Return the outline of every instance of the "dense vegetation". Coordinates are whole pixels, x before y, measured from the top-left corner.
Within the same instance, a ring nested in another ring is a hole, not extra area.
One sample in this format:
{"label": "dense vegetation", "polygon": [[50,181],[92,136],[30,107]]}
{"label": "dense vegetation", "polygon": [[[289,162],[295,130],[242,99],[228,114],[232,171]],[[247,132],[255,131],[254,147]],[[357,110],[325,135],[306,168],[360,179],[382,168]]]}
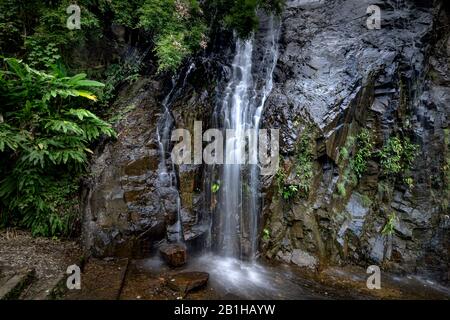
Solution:
{"label": "dense vegetation", "polygon": [[[255,9],[260,8],[277,12],[281,10],[284,0],[212,0],[208,1],[190,0],[133,0],[129,1],[113,0],[80,0],[75,2],[68,0],[49,0],[45,1],[31,0],[0,0],[0,52],[24,56],[32,66],[47,66],[63,57],[73,57],[73,51],[83,45],[91,45],[99,39],[107,37],[112,25],[119,25],[125,27],[129,38],[139,32],[143,34],[142,38],[152,45],[159,64],[159,71],[174,70],[179,67],[185,57],[207,47],[209,38],[220,29],[234,30],[242,37],[246,37],[259,24]],[[68,30],[65,26],[69,15],[66,10],[74,2],[81,7],[81,30]]]}
{"label": "dense vegetation", "polygon": [[[149,62],[157,67],[151,70],[160,73],[175,72],[188,57],[208,49],[212,38],[221,32],[234,32],[241,37],[247,37],[258,26],[257,8],[280,12],[284,0],[132,0],[128,1],[116,0],[0,0],[0,100],[0,157],[0,226],[17,226],[29,228],[35,235],[54,236],[68,236],[75,230],[79,218],[78,205],[78,191],[81,177],[85,174],[93,143],[103,136],[110,137],[115,135],[111,125],[99,118],[114,114],[114,110],[108,110],[121,83],[135,80],[142,68],[142,59],[123,59],[118,47],[134,48],[140,51],[150,51]],[[67,20],[72,13],[66,9],[72,4],[80,6],[80,29],[67,29]],[[118,36],[117,29],[124,31]],[[86,80],[92,78],[98,81]]]}

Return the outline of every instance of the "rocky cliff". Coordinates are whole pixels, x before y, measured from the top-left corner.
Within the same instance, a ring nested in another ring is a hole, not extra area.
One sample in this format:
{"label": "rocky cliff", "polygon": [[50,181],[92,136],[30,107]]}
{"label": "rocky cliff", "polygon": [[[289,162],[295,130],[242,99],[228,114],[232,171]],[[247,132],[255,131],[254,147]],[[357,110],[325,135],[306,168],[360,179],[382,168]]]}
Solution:
{"label": "rocky cliff", "polygon": [[[307,193],[286,202],[278,191],[276,179],[269,179],[266,184],[264,217],[272,238],[263,244],[267,256],[302,265],[349,262],[381,264],[387,268],[411,272],[420,269],[436,273],[445,278],[449,263],[448,168],[448,130],[450,89],[448,85],[449,52],[448,11],[438,4],[416,1],[386,1],[377,3],[382,9],[381,30],[369,30],[366,26],[366,10],[372,1],[334,1],[327,4],[300,6],[292,1],[283,16],[282,47],[276,75],[276,87],[266,107],[265,126],[281,128],[284,176],[290,185],[298,178],[309,184]],[[382,168],[383,146],[392,141],[392,137],[400,137],[399,141],[410,141],[418,146],[417,154],[409,168],[395,174]],[[311,166],[315,170],[311,177],[298,176],[306,150],[297,148],[306,138],[311,145]],[[355,174],[357,161],[362,160],[361,131],[369,136],[371,152],[365,159],[366,167],[359,176]],[[392,232],[383,234],[383,230],[388,224]]]}

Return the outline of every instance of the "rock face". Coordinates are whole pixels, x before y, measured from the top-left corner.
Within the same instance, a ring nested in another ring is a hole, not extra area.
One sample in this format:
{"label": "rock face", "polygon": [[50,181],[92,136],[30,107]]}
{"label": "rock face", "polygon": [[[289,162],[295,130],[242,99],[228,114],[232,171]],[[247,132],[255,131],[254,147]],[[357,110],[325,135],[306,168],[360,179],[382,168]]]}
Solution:
{"label": "rock face", "polygon": [[[209,125],[214,103],[216,78],[221,77],[220,73],[226,64],[223,60],[233,48],[218,49],[222,53],[216,56],[212,54],[209,58],[199,57],[188,75],[189,66],[182,70],[173,88],[170,79],[143,78],[124,87],[112,108],[118,121],[115,125],[118,136],[117,141],[110,141],[99,147],[91,165],[91,176],[86,180],[82,198],[83,220],[83,230],[82,241],[87,253],[97,257],[120,256],[129,257],[146,255],[155,250],[160,241],[173,241],[175,227],[180,214],[184,238],[178,240],[184,241],[193,249],[203,248],[208,234],[208,214],[205,210],[205,201],[203,169],[202,165],[184,165],[175,167],[175,176],[166,174],[163,169],[161,152],[157,129],[164,112],[162,102],[172,89],[175,93],[170,109],[174,121],[170,129],[181,128],[189,130],[193,135],[194,121],[203,121],[205,130]],[[165,154],[165,167],[172,167],[170,154]],[[169,141],[167,150],[171,150],[174,142]]]}
{"label": "rock face", "polygon": [[[281,50],[275,80],[275,88],[266,106],[264,128],[280,128],[282,161],[288,177],[295,175],[299,141],[306,135],[314,140],[313,177],[308,195],[287,201],[280,198],[275,178],[265,180],[264,217],[272,238],[262,244],[267,257],[289,261],[297,250],[308,252],[323,263],[355,262],[364,265],[375,262],[393,270],[430,272],[442,280],[446,280],[449,255],[448,200],[448,136],[450,92],[448,71],[450,52],[448,25],[448,13],[441,2],[407,1],[385,1],[379,4],[382,10],[382,30],[369,30],[366,26],[366,9],[373,2],[356,0],[319,2],[288,1],[288,7],[283,15],[283,28]],[[410,170],[394,178],[384,173],[377,155],[389,138],[395,136],[408,137],[419,146],[419,152]],[[369,130],[374,141],[374,152],[362,177],[349,182],[350,163],[357,147],[348,148],[348,143],[364,129]],[[396,217],[393,223],[393,234],[383,236],[382,231],[392,214]],[[339,155],[345,146],[348,150],[348,160]],[[415,182],[409,187],[404,181],[408,175]]]}
{"label": "rock face", "polygon": [[187,251],[185,246],[180,244],[166,244],[161,247],[159,251],[164,261],[171,267],[180,267],[186,264],[187,260]]}
{"label": "rock face", "polygon": [[83,224],[83,241],[85,246],[94,256],[129,256],[136,250],[143,241],[160,240],[165,237],[166,226],[174,219],[174,212],[170,191],[158,189],[157,180],[157,172],[159,161],[159,155],[154,124],[158,118],[159,108],[154,92],[160,89],[159,84],[149,79],[143,79],[122,92],[117,103],[116,107],[121,118],[116,126],[118,137],[117,141],[107,143],[103,150],[99,150],[91,168],[91,177],[86,183],[83,198],[84,219]]}

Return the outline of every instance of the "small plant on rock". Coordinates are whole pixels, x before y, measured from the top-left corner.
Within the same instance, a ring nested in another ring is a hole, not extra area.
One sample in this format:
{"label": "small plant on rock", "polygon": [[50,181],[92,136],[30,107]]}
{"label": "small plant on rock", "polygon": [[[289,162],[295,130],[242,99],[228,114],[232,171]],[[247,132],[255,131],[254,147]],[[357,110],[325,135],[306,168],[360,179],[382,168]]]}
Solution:
{"label": "small plant on rock", "polygon": [[393,211],[389,216],[387,221],[383,229],[382,230],[382,235],[388,236],[386,235],[392,235],[394,232],[394,225],[397,219],[397,217],[395,213]]}
{"label": "small plant on rock", "polygon": [[381,165],[383,170],[386,175],[396,175],[406,171],[410,168],[416,156],[418,147],[417,145],[410,143],[409,138],[401,139],[398,137],[391,137],[387,142],[383,148],[379,153]]}

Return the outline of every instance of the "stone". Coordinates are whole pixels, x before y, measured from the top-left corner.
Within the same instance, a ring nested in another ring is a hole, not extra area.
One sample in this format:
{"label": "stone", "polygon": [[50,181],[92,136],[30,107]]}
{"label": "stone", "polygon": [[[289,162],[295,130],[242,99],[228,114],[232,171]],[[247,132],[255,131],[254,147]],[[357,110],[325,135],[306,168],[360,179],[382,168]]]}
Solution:
{"label": "stone", "polygon": [[353,193],[346,207],[346,211],[350,214],[351,219],[348,224],[348,229],[352,230],[355,235],[360,236],[362,231],[366,215],[369,211],[369,208],[365,207],[363,200],[361,195],[357,193]]}
{"label": "stone", "polygon": [[368,240],[369,243],[371,247],[370,250],[370,256],[375,262],[380,263],[383,261],[384,257],[385,245],[385,241],[383,237],[384,236],[379,235],[375,237]]}
{"label": "stone", "polygon": [[168,285],[171,289],[178,291],[182,293],[187,293],[193,290],[199,289],[206,286],[209,279],[209,274],[205,272],[182,272],[175,275],[169,280]]}
{"label": "stone", "polygon": [[171,267],[179,267],[184,265],[187,261],[187,251],[185,246],[181,244],[167,244],[162,246],[159,250],[162,257],[165,262]]}
{"label": "stone", "polygon": [[304,251],[299,249],[294,249],[292,253],[291,262],[296,265],[302,267],[311,268],[309,269],[314,269],[316,268],[318,264],[317,259],[307,252]]}
{"label": "stone", "polygon": [[291,263],[292,253],[288,252],[284,252],[280,250],[277,254],[276,258],[281,261],[285,263]]}

